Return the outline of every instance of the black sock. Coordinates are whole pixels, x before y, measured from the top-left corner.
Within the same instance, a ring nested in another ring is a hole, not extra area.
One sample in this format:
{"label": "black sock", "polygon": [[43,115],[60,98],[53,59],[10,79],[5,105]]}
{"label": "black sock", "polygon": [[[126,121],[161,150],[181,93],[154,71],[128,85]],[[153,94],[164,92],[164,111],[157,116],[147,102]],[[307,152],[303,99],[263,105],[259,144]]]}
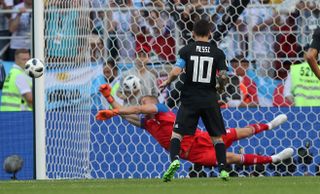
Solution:
{"label": "black sock", "polygon": [[170,145],[170,154],[171,162],[172,162],[177,159],[179,159],[180,144],[180,140],[177,138],[173,138],[172,140],[171,138]]}
{"label": "black sock", "polygon": [[226,151],[225,144],[222,142],[218,142],[214,144],[214,145],[216,152],[216,156],[218,164],[219,172],[222,172],[220,171],[225,170],[226,166]]}

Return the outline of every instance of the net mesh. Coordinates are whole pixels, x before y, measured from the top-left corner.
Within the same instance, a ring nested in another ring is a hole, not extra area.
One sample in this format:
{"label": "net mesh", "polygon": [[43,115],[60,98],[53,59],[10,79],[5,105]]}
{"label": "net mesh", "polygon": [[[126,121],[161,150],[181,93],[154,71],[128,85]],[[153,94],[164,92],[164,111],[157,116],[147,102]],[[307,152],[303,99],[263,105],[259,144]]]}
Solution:
{"label": "net mesh", "polygon": [[90,109],[91,101],[90,97],[91,79],[92,78],[89,59],[89,43],[86,36],[89,32],[89,3],[85,1],[52,0],[46,2],[44,15],[45,19],[45,35],[46,45],[45,49],[47,66],[45,74],[46,112],[46,125],[47,135],[46,139],[47,145],[47,176],[54,178],[84,178],[90,175],[89,159],[90,145]]}
{"label": "net mesh", "polygon": [[[227,56],[230,75],[226,91],[220,97],[224,103],[222,111],[227,128],[242,127],[252,123],[267,122],[282,113],[287,114],[288,122],[275,129],[234,143],[228,151],[239,153],[254,153],[264,155],[271,155],[291,146],[295,151],[294,157],[279,164],[245,167],[241,165],[231,165],[230,170],[234,176],[264,175],[268,176],[281,175],[316,175],[319,171],[320,159],[318,155],[319,141],[319,109],[314,102],[300,104],[292,79],[300,75],[290,72],[290,67],[294,64],[302,63],[305,45],[310,42],[313,30],[320,25],[319,14],[319,2],[311,0],[301,1],[270,1],[247,0],[237,1],[227,0],[205,1],[170,1],[152,0],[148,1],[114,0],[107,1],[99,0],[86,1],[48,0],[45,8],[46,56],[47,69],[45,73],[46,81],[46,98],[47,160],[47,175],[51,178],[147,178],[160,177],[169,165],[168,153],[144,130],[133,126],[118,116],[105,122],[97,122],[94,117],[98,110],[109,108],[108,104],[98,91],[99,84],[110,83],[115,87],[121,83],[126,72],[132,73],[132,69],[137,69],[136,53],[142,48],[150,52],[148,69],[155,78],[152,87],[156,87],[165,78],[175,62],[178,50],[188,43],[192,41],[192,24],[202,17],[213,22],[213,39]],[[179,95],[183,77],[180,78],[161,94],[160,100],[175,110],[179,105]],[[194,176],[216,176],[214,169],[198,166],[183,160],[182,167],[177,174],[179,177]],[[318,99],[319,89],[311,90],[302,90],[307,99]],[[307,66],[300,66],[299,73],[312,75]],[[130,103],[117,97],[116,100],[125,104]],[[148,84],[147,91],[154,90]],[[141,87],[146,87],[144,81]],[[200,122],[199,127],[204,129]]]}

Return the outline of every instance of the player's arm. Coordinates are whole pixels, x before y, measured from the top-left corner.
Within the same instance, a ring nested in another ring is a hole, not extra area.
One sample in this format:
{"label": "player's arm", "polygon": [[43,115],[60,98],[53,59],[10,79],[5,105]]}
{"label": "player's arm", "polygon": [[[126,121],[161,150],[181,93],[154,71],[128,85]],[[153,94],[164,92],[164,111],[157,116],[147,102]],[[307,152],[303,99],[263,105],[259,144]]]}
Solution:
{"label": "player's arm", "polygon": [[320,81],[320,69],[318,67],[317,60],[318,54],[319,54],[317,49],[313,48],[309,48],[309,49],[306,55],[306,59],[310,67],[315,74]]}
{"label": "player's arm", "polygon": [[29,107],[32,107],[33,101],[33,99],[32,92],[26,92],[28,93],[23,94],[23,96],[25,99]]}
{"label": "player's arm", "polygon": [[141,122],[138,114],[154,114],[158,112],[158,110],[160,111],[164,111],[165,107],[163,107],[160,105],[154,105],[150,104],[146,105],[136,106],[125,107],[121,105],[117,102],[115,101],[111,94],[111,89],[110,85],[106,84],[104,84],[100,86],[99,90],[102,94],[107,100],[114,109],[112,110],[100,110],[96,116],[96,119],[101,120],[106,120],[114,116],[119,115],[130,123],[138,127],[141,127]]}
{"label": "player's arm", "polygon": [[227,68],[228,70],[226,63],[226,59],[225,55],[222,50],[219,49],[218,56],[216,57],[217,59],[217,66],[219,71],[217,77],[218,84],[218,88],[217,89],[219,93],[222,93],[224,91],[225,85],[226,85],[228,81],[227,76]]}
{"label": "player's arm", "polygon": [[318,67],[317,60],[320,49],[320,27],[318,27],[314,32],[312,37],[312,41],[306,55],[306,59],[309,65],[314,73],[317,77],[319,80],[320,78],[320,70]]}
{"label": "player's arm", "polygon": [[[133,112],[143,114],[154,114],[162,112],[168,112],[169,110],[169,108],[165,105],[161,103],[157,103],[159,104],[149,104],[138,106],[127,107],[123,107],[119,109],[119,115],[125,119],[130,123],[138,127],[143,128],[144,128],[144,119],[142,119],[136,114],[130,114],[133,113]],[[130,115],[125,115],[128,114]]]}
{"label": "player's arm", "polygon": [[172,84],[170,83],[177,79],[177,77],[181,74],[183,70],[186,66],[187,57],[186,56],[186,50],[184,46],[179,52],[179,57],[178,57],[175,65],[171,71],[170,72],[168,76],[167,80],[163,81],[160,85],[159,88],[161,92],[166,86]]}
{"label": "player's arm", "polygon": [[137,127],[141,128],[142,126],[140,118],[138,115],[122,115],[121,117],[126,120],[131,124]]}
{"label": "player's arm", "polygon": [[20,75],[16,77],[15,85],[16,85],[20,93],[23,97],[27,103],[29,107],[32,107],[33,103],[33,100],[32,89],[28,82],[28,81],[25,76],[21,75]]}
{"label": "player's arm", "polygon": [[9,31],[12,33],[16,31],[17,31],[18,28],[20,24],[20,21],[22,14],[27,12],[27,9],[25,7],[21,7],[20,9],[19,7],[19,12],[17,14],[13,14],[13,15],[9,21]]}
{"label": "player's arm", "polygon": [[[109,103],[112,107],[112,108],[116,109],[123,108],[123,106],[116,101],[114,99],[112,95],[111,94],[112,87],[108,84],[102,84],[99,89],[99,90]],[[132,115],[122,115],[121,117],[126,120],[130,123],[138,127],[141,127],[140,119],[138,115],[134,114]],[[100,121],[101,120],[107,120],[102,118],[104,116],[103,109],[101,113],[100,110],[96,116],[97,119],[98,119],[97,117],[101,117]],[[99,115],[101,116],[98,116]]]}
{"label": "player's arm", "polygon": [[141,114],[154,114],[158,112],[158,109],[156,105],[150,104],[145,104],[147,105],[143,105],[124,107],[123,106],[110,110],[103,110],[99,111],[100,116],[97,117],[98,120],[106,120],[118,115],[120,116],[124,115]]}
{"label": "player's arm", "polygon": [[168,76],[167,80],[163,81],[160,85],[159,87],[161,91],[167,86],[171,84],[171,82],[172,82],[177,79],[177,78],[181,73],[184,70],[181,67],[177,66],[175,66],[170,72]]}

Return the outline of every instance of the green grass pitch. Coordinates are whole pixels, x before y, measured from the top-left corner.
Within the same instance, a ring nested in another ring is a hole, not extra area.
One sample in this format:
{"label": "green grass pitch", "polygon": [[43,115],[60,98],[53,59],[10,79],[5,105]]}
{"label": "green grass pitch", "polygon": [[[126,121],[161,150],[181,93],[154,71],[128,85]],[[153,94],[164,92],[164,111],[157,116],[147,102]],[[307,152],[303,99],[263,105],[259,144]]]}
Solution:
{"label": "green grass pitch", "polygon": [[221,194],[320,194],[320,177],[258,177],[256,178],[231,178],[231,180],[227,182],[214,178],[182,179],[175,179],[171,182],[167,183],[162,182],[160,179],[112,179],[108,180],[104,179],[86,180],[62,180],[40,181],[0,181],[0,194],[59,194],[63,193],[68,194],[147,194],[210,194],[214,193]]}

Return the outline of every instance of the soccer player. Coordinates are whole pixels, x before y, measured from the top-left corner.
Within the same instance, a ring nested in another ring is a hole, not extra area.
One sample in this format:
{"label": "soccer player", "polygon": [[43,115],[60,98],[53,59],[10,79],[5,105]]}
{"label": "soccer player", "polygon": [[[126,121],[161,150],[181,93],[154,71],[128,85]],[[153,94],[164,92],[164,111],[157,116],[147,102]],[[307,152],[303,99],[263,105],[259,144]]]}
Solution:
{"label": "soccer player", "polygon": [[[160,85],[160,89],[164,89],[168,85],[177,78],[180,73],[185,69],[186,75],[184,85],[182,86],[180,99],[181,101],[173,131],[170,146],[170,153],[171,163],[168,169],[163,176],[164,181],[170,181],[180,166],[179,157],[179,153],[181,145],[181,141],[184,135],[192,135],[195,133],[199,118],[201,117],[206,129],[210,135],[212,141],[214,145],[220,174],[219,177],[228,181],[229,175],[225,169],[226,163],[226,148],[221,136],[226,133],[223,120],[218,103],[216,87],[216,72],[219,71],[218,80],[227,79],[226,73],[227,67],[224,53],[214,44],[210,44],[209,41],[211,26],[208,21],[203,19],[196,22],[193,27],[193,36],[196,41],[185,46],[180,50],[175,67],[171,71],[167,79]],[[225,87],[221,83],[220,88]]]}
{"label": "soccer player", "polygon": [[[111,87],[104,83],[100,88],[101,93],[103,94],[114,109],[110,110],[100,110],[96,116],[96,120],[106,120],[118,114],[135,126],[143,128],[151,134],[164,149],[169,150],[171,136],[176,116],[166,105],[160,104],[157,98],[153,96],[143,96],[140,101],[141,105],[125,107],[116,102],[110,94],[111,92]],[[215,151],[210,136],[207,132],[197,129],[194,135],[185,135],[181,142],[181,150],[179,154],[181,158],[200,165],[209,166],[216,166],[217,164]],[[287,115],[281,114],[267,124],[252,124],[244,128],[234,128],[228,129],[226,135],[223,135],[222,138],[226,145],[226,147],[230,147],[234,141],[251,136],[258,133],[275,128],[287,120]],[[231,163],[248,165],[257,164],[275,163],[291,157],[293,153],[293,148],[287,148],[281,152],[272,156],[264,156],[253,154],[236,154],[231,152],[227,152],[226,157],[227,163]],[[141,119],[139,116],[140,113],[146,115]]]}
{"label": "soccer player", "polygon": [[314,32],[312,37],[312,41],[309,49],[307,52],[306,58],[312,70],[319,80],[320,80],[320,69],[319,69],[317,61],[319,52],[320,52],[320,27],[318,27]]}

